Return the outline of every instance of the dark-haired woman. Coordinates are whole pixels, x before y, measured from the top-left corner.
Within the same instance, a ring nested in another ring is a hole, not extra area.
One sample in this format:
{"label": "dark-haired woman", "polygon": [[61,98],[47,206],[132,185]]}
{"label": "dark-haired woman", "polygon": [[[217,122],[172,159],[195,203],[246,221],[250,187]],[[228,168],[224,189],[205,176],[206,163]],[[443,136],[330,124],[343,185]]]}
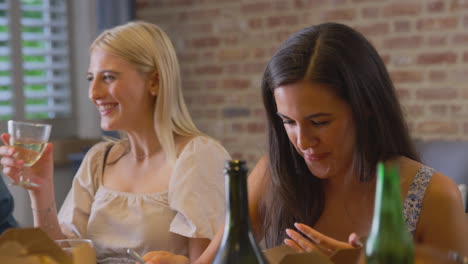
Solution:
{"label": "dark-haired woman", "polygon": [[[258,240],[264,239],[268,248],[285,243],[298,251],[318,250],[331,255],[336,249],[358,246],[358,237],[364,237],[368,235],[372,218],[375,187],[375,169],[378,161],[393,161],[399,163],[402,198],[404,202],[404,217],[415,242],[443,250],[449,250],[468,255],[467,224],[460,194],[455,183],[446,176],[420,163],[418,156],[412,144],[395,90],[384,64],[376,50],[361,34],[346,25],[328,23],[310,27],[298,32],[285,41],[267,65],[263,78],[262,91],[268,122],[268,155],[259,162],[249,177],[249,196],[250,216]],[[210,263],[217,249],[222,234],[218,234],[197,263]],[[148,260],[159,258],[149,253]],[[304,238],[301,232],[309,238]]]}

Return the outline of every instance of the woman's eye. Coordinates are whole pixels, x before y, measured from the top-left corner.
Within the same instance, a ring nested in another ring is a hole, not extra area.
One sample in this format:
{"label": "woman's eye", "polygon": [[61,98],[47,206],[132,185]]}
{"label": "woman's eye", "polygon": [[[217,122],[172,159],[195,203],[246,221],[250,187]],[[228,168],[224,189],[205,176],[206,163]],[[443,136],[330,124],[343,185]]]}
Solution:
{"label": "woman's eye", "polygon": [[103,78],[105,81],[111,81],[115,80],[115,77],[111,75],[104,75]]}
{"label": "woman's eye", "polygon": [[319,127],[325,125],[329,123],[329,121],[311,121],[313,125]]}
{"label": "woman's eye", "polygon": [[288,124],[289,125],[294,124],[294,121],[290,120],[282,120],[283,124]]}
{"label": "woman's eye", "polygon": [[93,76],[91,75],[87,75],[86,79],[89,83],[90,82],[93,80]]}

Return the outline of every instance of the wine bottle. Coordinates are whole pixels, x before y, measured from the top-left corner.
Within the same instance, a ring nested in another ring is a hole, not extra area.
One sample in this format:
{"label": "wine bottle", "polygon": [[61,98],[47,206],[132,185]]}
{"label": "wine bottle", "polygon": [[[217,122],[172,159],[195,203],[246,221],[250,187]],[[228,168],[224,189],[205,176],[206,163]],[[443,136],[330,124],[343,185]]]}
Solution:
{"label": "wine bottle", "polygon": [[226,199],[226,214],[224,232],[221,244],[217,252],[213,264],[248,264],[267,263],[256,241],[252,232],[248,209],[247,180],[247,170],[245,161],[233,160],[226,162],[224,170],[225,177]]}
{"label": "wine bottle", "polygon": [[393,162],[386,162],[388,163],[379,162],[377,166],[377,180],[373,220],[370,233],[365,248],[367,264],[410,264],[414,263],[414,247],[413,240],[403,219],[402,204],[400,187],[399,168],[397,164]]}

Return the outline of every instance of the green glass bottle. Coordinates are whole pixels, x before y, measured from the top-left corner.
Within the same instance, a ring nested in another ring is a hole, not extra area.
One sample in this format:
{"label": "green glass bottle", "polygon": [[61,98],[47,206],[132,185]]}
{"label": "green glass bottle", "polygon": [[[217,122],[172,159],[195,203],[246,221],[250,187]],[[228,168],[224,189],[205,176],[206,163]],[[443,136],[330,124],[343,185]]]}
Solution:
{"label": "green glass bottle", "polygon": [[409,232],[403,218],[401,194],[400,186],[399,169],[398,164],[391,162],[384,163],[380,161],[377,166],[377,180],[373,220],[370,233],[365,248],[367,264],[414,264],[414,246],[412,237]]}
{"label": "green glass bottle", "polygon": [[247,170],[245,161],[234,160],[226,162],[224,170],[226,183],[226,214],[224,232],[221,244],[217,252],[213,264],[248,264],[267,263],[260,249],[257,244],[252,232],[248,209],[247,180]]}

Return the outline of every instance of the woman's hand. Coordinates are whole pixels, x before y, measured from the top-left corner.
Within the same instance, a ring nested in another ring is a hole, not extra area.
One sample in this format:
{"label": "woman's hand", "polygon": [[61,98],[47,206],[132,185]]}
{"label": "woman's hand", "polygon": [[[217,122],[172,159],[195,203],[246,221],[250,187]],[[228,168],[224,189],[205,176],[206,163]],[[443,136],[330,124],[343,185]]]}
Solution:
{"label": "woman's hand", "polygon": [[293,249],[298,252],[306,252],[319,251],[323,253],[328,256],[333,255],[337,250],[344,249],[358,248],[362,247],[362,243],[359,240],[358,236],[353,232],[349,237],[349,241],[347,242],[338,241],[334,239],[324,235],[310,227],[304,224],[296,223],[293,225],[302,233],[307,236],[306,237],[291,229],[286,229],[286,232],[291,239],[285,239],[284,243]]}
{"label": "woman's hand", "polygon": [[[0,147],[0,156],[2,156],[0,163],[3,168],[3,173],[9,177],[14,183],[18,183],[20,174],[23,174],[23,177],[28,178],[34,183],[36,183],[40,186],[53,182],[53,158],[52,154],[53,150],[52,144],[48,143],[40,159],[31,167],[24,167],[24,161],[15,159],[16,150],[9,145],[10,134],[3,133],[0,137],[5,145]],[[40,189],[41,187],[24,187],[30,190],[36,191]]]}
{"label": "woman's hand", "polygon": [[184,256],[178,255],[176,255],[172,253],[164,251],[153,251],[147,253],[143,256],[143,260],[144,260],[146,264],[189,264],[190,262],[188,258]]}

